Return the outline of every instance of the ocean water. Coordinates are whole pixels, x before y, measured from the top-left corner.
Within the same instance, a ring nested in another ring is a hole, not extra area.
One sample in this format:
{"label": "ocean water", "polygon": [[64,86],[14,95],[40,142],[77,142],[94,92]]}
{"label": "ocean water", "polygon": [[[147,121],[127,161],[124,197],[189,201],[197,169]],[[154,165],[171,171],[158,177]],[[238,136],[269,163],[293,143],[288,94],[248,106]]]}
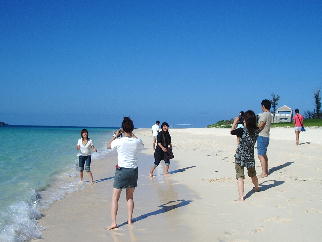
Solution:
{"label": "ocean water", "polygon": [[[57,127],[38,127],[16,126],[0,127],[0,137],[2,141],[0,147],[0,241],[27,241],[33,238],[40,238],[42,229],[38,226],[37,221],[41,216],[40,209],[48,207],[54,201],[63,198],[66,193],[81,189],[85,185],[79,184],[78,172],[76,168],[77,158],[77,151],[75,147],[80,135],[81,128]],[[89,134],[99,152],[92,154],[92,159],[100,158],[107,155],[106,143],[115,128],[88,128]]]}

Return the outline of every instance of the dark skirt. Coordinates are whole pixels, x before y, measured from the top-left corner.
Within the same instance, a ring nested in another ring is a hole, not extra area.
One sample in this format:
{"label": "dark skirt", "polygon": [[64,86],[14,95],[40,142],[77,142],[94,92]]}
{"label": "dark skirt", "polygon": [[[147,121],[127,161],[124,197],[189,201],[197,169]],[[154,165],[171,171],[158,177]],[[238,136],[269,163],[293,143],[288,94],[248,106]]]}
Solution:
{"label": "dark skirt", "polygon": [[116,169],[115,174],[113,187],[117,189],[130,188],[132,188],[137,187],[138,173],[138,168],[127,168],[119,167],[117,168]]}

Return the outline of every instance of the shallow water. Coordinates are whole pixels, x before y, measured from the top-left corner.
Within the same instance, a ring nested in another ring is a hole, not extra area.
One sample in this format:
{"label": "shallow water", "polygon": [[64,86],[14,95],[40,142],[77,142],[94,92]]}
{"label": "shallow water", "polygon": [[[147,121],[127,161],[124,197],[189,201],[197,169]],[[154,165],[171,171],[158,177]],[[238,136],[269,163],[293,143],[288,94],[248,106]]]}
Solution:
{"label": "shallow water", "polygon": [[[76,177],[77,173],[75,167],[77,160],[77,151],[75,147],[80,134],[81,128],[9,126],[0,128],[0,135],[2,142],[0,149],[0,241],[24,241],[34,238],[39,238],[41,234],[40,229],[35,221],[41,217],[39,209],[44,208],[54,201],[60,199],[68,192],[74,191],[81,188]],[[88,128],[89,136],[93,141],[99,152],[92,155],[93,159],[104,157],[108,152],[106,148],[106,142],[113,132],[114,128]]]}

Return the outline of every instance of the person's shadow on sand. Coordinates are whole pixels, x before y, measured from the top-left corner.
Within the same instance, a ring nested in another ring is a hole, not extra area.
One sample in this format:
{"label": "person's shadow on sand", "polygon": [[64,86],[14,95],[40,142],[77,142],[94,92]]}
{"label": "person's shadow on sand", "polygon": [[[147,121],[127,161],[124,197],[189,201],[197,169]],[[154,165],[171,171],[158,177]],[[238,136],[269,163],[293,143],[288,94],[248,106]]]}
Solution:
{"label": "person's shadow on sand", "polygon": [[174,170],[169,172],[169,174],[175,174],[180,172],[184,172],[189,169],[196,167],[197,166],[189,166],[191,167],[187,167]]}
{"label": "person's shadow on sand", "polygon": [[[135,223],[141,220],[148,218],[148,217],[157,215],[168,212],[174,209],[188,205],[193,201],[191,200],[184,200],[180,199],[180,200],[169,201],[168,203],[163,204],[157,207],[160,207],[160,209],[144,214],[132,219],[133,223]],[[129,222],[124,222],[117,227],[120,227],[125,225]]]}
{"label": "person's shadow on sand", "polygon": [[103,182],[109,180],[113,179],[115,177],[113,176],[114,177],[109,177],[95,180],[94,182],[97,183]]}
{"label": "person's shadow on sand", "polygon": [[[265,181],[259,184],[260,190],[259,192],[262,192],[274,187],[281,185],[286,182],[284,181],[268,180],[266,181]],[[244,198],[245,200],[250,197],[255,193],[254,189],[253,189],[247,193]],[[267,185],[263,184],[268,182],[274,182],[272,183]]]}
{"label": "person's shadow on sand", "polygon": [[311,144],[311,142],[302,142],[300,143],[298,144],[300,145]]}
{"label": "person's shadow on sand", "polygon": [[295,162],[287,162],[283,164],[275,167],[270,168],[269,170],[269,174],[273,174],[272,173],[284,168],[293,164]]}

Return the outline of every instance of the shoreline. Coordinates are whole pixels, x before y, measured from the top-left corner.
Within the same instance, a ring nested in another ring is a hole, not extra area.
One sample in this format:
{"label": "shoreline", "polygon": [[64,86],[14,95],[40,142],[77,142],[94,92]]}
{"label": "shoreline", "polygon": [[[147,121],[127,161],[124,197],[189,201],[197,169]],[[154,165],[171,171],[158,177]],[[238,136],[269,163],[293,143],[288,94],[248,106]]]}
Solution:
{"label": "shoreline", "polygon": [[[38,222],[47,229],[43,231],[43,241],[86,241],[90,239],[97,241],[148,241],[152,240],[187,241],[315,241],[322,235],[317,226],[322,223],[321,183],[320,174],[322,170],[322,164],[316,164],[322,155],[321,142],[318,138],[322,136],[322,129],[314,129],[315,133],[308,131],[302,136],[304,145],[296,147],[293,129],[281,128],[272,128],[268,155],[271,174],[266,178],[259,180],[263,192],[252,194],[250,179],[246,176],[245,185],[246,200],[243,204],[232,202],[238,196],[234,176],[233,157],[237,141],[228,133],[229,129],[201,128],[189,128],[187,129],[171,129],[175,157],[170,168],[171,175],[163,177],[161,166],[157,170],[156,177],[152,179],[148,178],[148,170],[153,163],[152,150],[152,137],[150,137],[150,129],[136,129],[135,134],[145,142],[145,149],[140,156],[139,169],[139,183],[135,195],[134,225],[130,226],[123,223],[127,219],[123,191],[121,196],[118,223],[123,225],[116,231],[105,231],[104,229],[110,222],[109,212],[111,199],[115,157],[103,158],[93,166],[94,179],[103,178],[102,182],[94,185],[86,185],[85,189],[68,194],[64,199],[55,202],[44,212],[46,216]],[[258,158],[256,164],[257,173],[261,173]],[[272,233],[275,237],[271,238]]]}

